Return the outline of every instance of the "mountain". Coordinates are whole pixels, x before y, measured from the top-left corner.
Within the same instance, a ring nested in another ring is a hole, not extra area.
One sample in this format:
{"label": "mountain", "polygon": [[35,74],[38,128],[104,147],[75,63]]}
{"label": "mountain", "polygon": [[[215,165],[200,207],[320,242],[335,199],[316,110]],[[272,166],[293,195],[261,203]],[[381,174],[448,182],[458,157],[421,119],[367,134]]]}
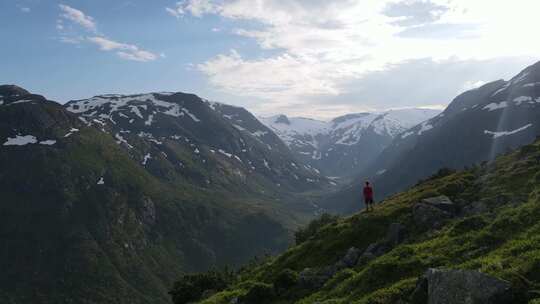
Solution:
{"label": "mountain", "polygon": [[[0,232],[2,239],[0,246],[0,303],[169,303],[168,289],[182,273],[206,270],[215,266],[238,265],[254,257],[283,250],[289,242],[290,229],[300,221],[288,204],[275,196],[293,196],[286,188],[312,188],[318,186],[317,175],[292,160],[281,142],[270,135],[260,138],[232,126],[213,105],[187,94],[140,95],[126,99],[111,95],[70,103],[64,106],[16,86],[0,86]],[[264,125],[246,125],[249,115],[237,109],[244,114],[246,131],[259,126],[265,132]],[[296,174],[300,179],[290,178],[285,174]],[[84,112],[85,107],[93,109],[88,113]]]}
{"label": "mountain", "polygon": [[151,173],[162,180],[173,181],[187,181],[202,187],[226,189],[236,192],[248,192],[255,193],[287,190],[296,192],[319,188],[329,184],[327,180],[319,176],[318,172],[296,160],[280,139],[245,109],[208,101],[191,94],[177,93],[149,93],[133,95],[104,95],[82,100],[71,101],[66,104],[66,109],[77,114],[89,125],[95,125],[114,136],[119,144]]}
{"label": "mountain", "polygon": [[[439,303],[490,303],[513,304],[538,303],[540,296],[538,292],[540,263],[540,203],[539,198],[540,140],[513,153],[500,157],[494,162],[427,180],[376,205],[374,211],[358,213],[346,218],[325,217],[313,222],[303,232],[296,245],[280,255],[250,266],[218,287],[219,293],[195,292],[213,284],[201,284],[192,277],[186,277],[176,283],[172,293],[176,304],[182,304],[188,301],[203,304],[252,303],[366,303],[388,304],[401,303],[416,304]],[[191,286],[192,293],[186,293],[183,286]],[[200,274],[211,277],[216,274]]]}
{"label": "mountain", "polygon": [[292,118],[281,115],[260,119],[283,140],[299,159],[319,170],[323,174],[328,176],[343,177],[353,176],[362,170],[387,147],[395,136],[416,125],[440,113],[440,111],[424,109],[403,109],[383,112],[350,114],[336,118],[328,122],[298,117]]}
{"label": "mountain", "polygon": [[435,173],[442,168],[460,169],[480,162],[493,160],[495,156],[531,142],[540,134],[540,62],[525,69],[509,81],[499,80],[462,94],[455,98],[442,113],[419,125],[399,135],[377,158],[370,167],[363,171],[353,185],[327,199],[325,204],[349,212],[359,208],[360,186],[363,180],[367,178],[372,180],[377,188],[380,199],[404,189]]}

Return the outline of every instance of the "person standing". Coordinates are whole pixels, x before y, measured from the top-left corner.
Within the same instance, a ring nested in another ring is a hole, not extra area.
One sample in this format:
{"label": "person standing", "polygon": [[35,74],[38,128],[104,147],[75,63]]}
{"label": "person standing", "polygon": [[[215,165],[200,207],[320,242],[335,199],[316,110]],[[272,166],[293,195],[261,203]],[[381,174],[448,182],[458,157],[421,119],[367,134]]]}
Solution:
{"label": "person standing", "polygon": [[366,206],[366,212],[370,210],[370,207],[372,211],[373,209],[374,198],[373,200],[374,194],[373,189],[371,186],[369,181],[366,181],[363,190],[364,202]]}

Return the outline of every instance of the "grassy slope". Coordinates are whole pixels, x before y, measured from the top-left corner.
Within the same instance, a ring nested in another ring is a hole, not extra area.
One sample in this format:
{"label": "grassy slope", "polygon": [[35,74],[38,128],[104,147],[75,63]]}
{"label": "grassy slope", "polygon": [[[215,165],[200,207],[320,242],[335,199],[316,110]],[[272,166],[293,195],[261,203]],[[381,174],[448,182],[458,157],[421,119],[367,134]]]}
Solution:
{"label": "grassy slope", "polygon": [[[92,128],[85,128],[68,138],[64,139],[65,130],[58,130],[59,143],[51,147],[35,146],[5,149],[0,155],[3,172],[0,180],[5,181],[0,187],[2,198],[1,212],[3,243],[0,247],[0,263],[4,272],[0,279],[0,298],[2,302],[31,303],[62,303],[72,301],[84,303],[168,303],[167,292],[173,282],[182,272],[206,269],[212,265],[237,264],[256,254],[262,254],[261,248],[274,248],[287,245],[286,231],[275,221],[261,214],[264,210],[241,202],[231,202],[216,194],[189,186],[181,187],[161,183],[128,157],[112,138]],[[157,220],[154,224],[141,224],[145,198],[151,198],[155,204]],[[95,183],[103,176],[106,184],[100,186]],[[270,236],[260,241],[260,233]]]}
{"label": "grassy slope", "polygon": [[[338,272],[320,291],[312,293],[300,290],[292,290],[274,303],[312,303],[316,301],[323,303],[394,303],[401,299],[405,300],[414,288],[417,277],[430,267],[443,267],[476,269],[510,281],[516,289],[532,291],[540,288],[540,141],[511,154],[499,157],[495,163],[446,176],[428,180],[379,204],[372,213],[361,213],[341,220],[337,223],[325,226],[310,240],[259,266],[252,268],[241,275],[239,282],[229,289],[202,302],[206,304],[226,303],[233,297],[245,293],[253,281],[272,283],[278,273],[287,268],[299,271],[307,267],[320,267],[331,264],[343,256],[347,249],[354,246],[363,250],[371,243],[384,237],[388,225],[393,222],[401,222],[407,226],[409,234],[407,241],[386,254],[364,265]],[[412,206],[420,199],[441,194],[447,195],[456,202],[463,204],[475,201],[483,201],[490,207],[490,213],[452,220],[438,231],[426,231],[415,225],[412,219]]]}

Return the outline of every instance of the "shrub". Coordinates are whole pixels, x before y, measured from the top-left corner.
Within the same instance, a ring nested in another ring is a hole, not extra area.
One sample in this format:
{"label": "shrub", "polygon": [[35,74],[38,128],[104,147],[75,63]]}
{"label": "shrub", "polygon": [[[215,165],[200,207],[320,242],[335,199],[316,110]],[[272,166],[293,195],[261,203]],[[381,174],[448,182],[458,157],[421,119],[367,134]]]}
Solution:
{"label": "shrub", "polygon": [[178,304],[184,304],[190,302],[199,300],[205,291],[210,290],[221,291],[228,287],[232,282],[234,278],[234,273],[226,268],[225,270],[221,271],[212,270],[204,273],[190,274],[185,275],[178,281],[174,285],[172,289],[169,293],[171,296],[173,303]]}
{"label": "shrub", "polygon": [[286,269],[282,271],[281,271],[278,275],[274,281],[274,287],[277,293],[282,293],[280,292],[285,291],[296,285],[298,281],[298,274],[294,271],[290,269]]}
{"label": "shrub", "polygon": [[321,217],[310,222],[307,227],[299,229],[295,234],[295,240],[297,245],[302,243],[306,241],[311,237],[316,234],[319,229],[328,224],[337,222],[340,216],[332,215],[327,213],[323,213]]}
{"label": "shrub", "polygon": [[259,282],[255,282],[244,296],[239,297],[239,302],[245,304],[252,304],[267,303],[274,299],[276,295],[274,289],[273,285]]}

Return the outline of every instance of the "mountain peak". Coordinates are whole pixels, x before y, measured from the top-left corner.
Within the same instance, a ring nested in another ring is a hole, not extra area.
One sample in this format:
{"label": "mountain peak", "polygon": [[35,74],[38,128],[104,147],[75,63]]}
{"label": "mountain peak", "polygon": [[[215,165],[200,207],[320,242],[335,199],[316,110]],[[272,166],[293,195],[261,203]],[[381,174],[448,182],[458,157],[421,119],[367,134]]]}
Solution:
{"label": "mountain peak", "polygon": [[291,124],[287,116],[282,114],[280,115],[278,115],[274,121],[276,122],[274,123],[278,123],[290,125]]}
{"label": "mountain peak", "polygon": [[7,97],[17,96],[22,95],[26,95],[30,94],[30,92],[16,85],[0,85],[0,96]]}

